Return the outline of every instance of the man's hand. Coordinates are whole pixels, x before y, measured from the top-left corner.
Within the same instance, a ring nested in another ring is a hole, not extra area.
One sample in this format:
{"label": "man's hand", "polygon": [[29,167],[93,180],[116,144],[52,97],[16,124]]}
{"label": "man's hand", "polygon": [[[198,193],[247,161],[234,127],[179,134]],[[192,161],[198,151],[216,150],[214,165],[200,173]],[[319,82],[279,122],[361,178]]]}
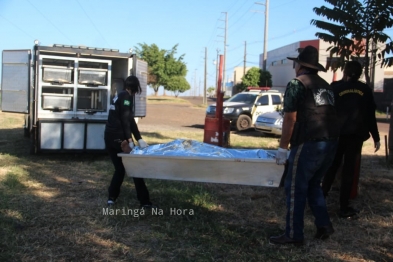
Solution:
{"label": "man's hand", "polygon": [[138,142],[140,148],[143,149],[147,147],[148,147],[148,145],[143,139],[139,139]]}
{"label": "man's hand", "polygon": [[276,155],[276,162],[278,165],[282,165],[286,163],[287,159],[287,155],[288,151],[287,149],[279,148],[278,149]]}
{"label": "man's hand", "polygon": [[[131,146],[130,148],[130,143],[126,140],[124,140],[121,144],[121,148],[124,153],[130,153],[132,150]],[[131,143],[133,144],[132,141]]]}
{"label": "man's hand", "polygon": [[379,142],[375,142],[374,146],[375,150],[376,153],[380,148],[380,142],[378,141]]}

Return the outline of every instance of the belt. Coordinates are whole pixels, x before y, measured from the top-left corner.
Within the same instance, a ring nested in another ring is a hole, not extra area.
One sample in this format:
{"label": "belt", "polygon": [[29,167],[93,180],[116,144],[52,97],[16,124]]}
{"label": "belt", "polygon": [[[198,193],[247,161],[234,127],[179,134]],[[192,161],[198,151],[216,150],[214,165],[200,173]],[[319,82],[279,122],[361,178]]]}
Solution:
{"label": "belt", "polygon": [[338,137],[334,137],[328,138],[325,137],[321,138],[314,138],[306,140],[308,141],[313,141],[317,142],[326,141],[331,141],[338,140]]}

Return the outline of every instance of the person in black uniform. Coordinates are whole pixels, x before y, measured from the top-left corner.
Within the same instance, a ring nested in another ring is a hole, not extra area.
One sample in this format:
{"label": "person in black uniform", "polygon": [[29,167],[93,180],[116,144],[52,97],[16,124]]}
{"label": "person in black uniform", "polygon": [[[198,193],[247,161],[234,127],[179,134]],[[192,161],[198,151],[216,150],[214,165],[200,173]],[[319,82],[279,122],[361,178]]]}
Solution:
{"label": "person in black uniform", "polygon": [[[138,78],[135,76],[129,76],[125,81],[124,90],[112,99],[110,107],[108,119],[105,130],[105,136],[104,136],[106,148],[109,153],[110,157],[115,169],[108,191],[109,195],[107,203],[110,206],[114,205],[120,193],[120,189],[124,179],[125,173],[125,169],[123,165],[122,159],[116,155],[122,152],[122,142],[127,141],[130,148],[134,148],[133,136],[138,143],[140,148],[144,148],[148,146],[146,142],[142,138],[135,120],[133,112],[134,102],[134,95],[142,92]],[[150,202],[149,193],[143,178],[133,177],[138,200],[139,200],[142,208],[149,208],[153,207],[152,203]]]}
{"label": "person in black uniform", "polygon": [[376,106],[374,100],[371,88],[364,83],[358,80],[362,73],[362,68],[360,63],[356,61],[350,61],[345,64],[343,80],[331,83],[335,94],[336,106],[339,122],[341,128],[338,146],[333,164],[328,170],[323,179],[322,184],[324,195],[326,197],[331,188],[338,170],[344,156],[344,161],[341,179],[340,194],[340,209],[339,216],[343,218],[348,218],[356,215],[358,211],[349,205],[351,193],[355,176],[355,169],[359,166],[362,146],[364,141],[370,138],[370,132],[374,141],[375,153],[380,149],[380,140],[375,115]]}

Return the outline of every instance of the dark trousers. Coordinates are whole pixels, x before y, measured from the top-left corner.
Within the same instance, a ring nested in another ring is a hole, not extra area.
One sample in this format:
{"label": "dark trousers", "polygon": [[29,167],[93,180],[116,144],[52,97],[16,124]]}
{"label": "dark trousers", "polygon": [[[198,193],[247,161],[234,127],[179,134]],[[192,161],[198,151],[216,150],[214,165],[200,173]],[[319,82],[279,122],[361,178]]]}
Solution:
{"label": "dark trousers", "polygon": [[321,180],[325,172],[330,166],[333,160],[338,141],[329,140],[331,141],[308,141],[300,145],[291,148],[288,160],[287,174],[284,183],[284,187],[286,195],[287,214],[286,215],[286,235],[296,240],[300,240],[304,239],[304,212],[307,202],[315,218],[314,225],[318,228],[331,225],[331,223],[326,204],[321,187]]}
{"label": "dark trousers", "polygon": [[344,135],[340,137],[335,157],[331,166],[328,170],[323,179],[322,184],[322,188],[325,196],[328,194],[335,179],[337,171],[341,165],[343,158],[344,161],[341,178],[340,193],[340,209],[342,210],[346,209],[349,205],[349,201],[351,194],[356,173],[356,169],[358,165],[362,147],[363,143],[363,138],[352,135]]}
{"label": "dark trousers", "polygon": [[[124,179],[126,171],[122,162],[122,158],[117,156],[117,154],[122,152],[120,145],[122,140],[123,139],[117,138],[116,134],[105,133],[105,141],[106,147],[111,159],[115,169],[109,188],[108,187],[109,198],[115,200],[117,199],[120,193],[120,189]],[[140,201],[141,205],[151,204],[148,190],[146,186],[143,178],[139,178],[133,177],[133,179],[137,195],[137,199]]]}

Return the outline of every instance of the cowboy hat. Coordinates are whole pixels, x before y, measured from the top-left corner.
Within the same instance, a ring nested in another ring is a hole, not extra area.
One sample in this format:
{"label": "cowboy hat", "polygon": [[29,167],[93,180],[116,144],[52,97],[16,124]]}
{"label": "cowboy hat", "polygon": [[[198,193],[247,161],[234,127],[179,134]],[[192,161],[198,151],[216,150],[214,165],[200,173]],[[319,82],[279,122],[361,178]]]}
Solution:
{"label": "cowboy hat", "polygon": [[319,55],[318,56],[318,51],[315,47],[311,46],[307,46],[299,53],[298,57],[287,57],[287,58],[296,62],[305,67],[318,70],[318,71],[322,71],[326,72],[327,71],[324,66],[318,63],[318,59]]}

